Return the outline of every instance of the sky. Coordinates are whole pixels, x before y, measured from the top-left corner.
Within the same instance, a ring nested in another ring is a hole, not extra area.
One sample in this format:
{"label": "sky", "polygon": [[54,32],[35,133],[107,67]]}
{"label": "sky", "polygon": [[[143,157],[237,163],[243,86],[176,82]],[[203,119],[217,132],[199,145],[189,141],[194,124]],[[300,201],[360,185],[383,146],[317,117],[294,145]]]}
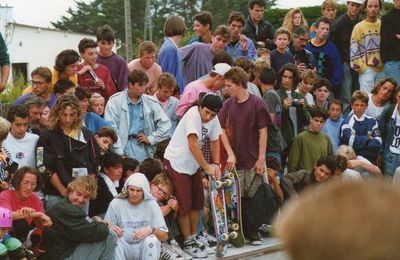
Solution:
{"label": "sky", "polygon": [[[13,15],[15,22],[30,25],[42,27],[51,27],[51,21],[56,21],[62,16],[67,14],[66,12],[70,6],[73,10],[76,6],[73,0],[0,0],[1,5],[7,5],[13,7]],[[296,0],[277,0],[277,8],[286,8],[299,7]],[[323,0],[301,0],[301,6],[308,6],[321,5]],[[90,2],[90,0],[76,0],[79,1]],[[163,1],[161,0],[155,0],[158,1]]]}

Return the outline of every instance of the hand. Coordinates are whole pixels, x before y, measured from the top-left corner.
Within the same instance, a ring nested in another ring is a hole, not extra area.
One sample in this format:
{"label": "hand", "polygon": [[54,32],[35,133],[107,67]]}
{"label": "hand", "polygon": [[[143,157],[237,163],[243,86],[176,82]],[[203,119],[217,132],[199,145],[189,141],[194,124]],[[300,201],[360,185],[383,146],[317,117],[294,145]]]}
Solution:
{"label": "hand", "polygon": [[0,82],[0,93],[4,91],[5,90],[7,86],[7,82]]}
{"label": "hand", "polygon": [[0,160],[5,164],[7,164],[7,160],[8,156],[7,155],[4,151],[5,150],[1,149],[0,154]]}
{"label": "hand", "polygon": [[84,65],[80,71],[78,71],[78,75],[82,75],[87,72],[87,71],[91,69],[91,66],[89,65],[85,65],[85,67]]}
{"label": "hand", "polygon": [[221,178],[221,171],[219,167],[217,165],[213,164],[208,164],[206,168],[204,170],[208,175],[212,176],[213,179],[218,180]]}
{"label": "hand", "polygon": [[400,34],[397,34],[395,35],[397,39],[400,39]]}
{"label": "hand", "polygon": [[65,188],[64,189],[61,193],[60,191],[61,196],[66,197],[68,196],[68,190],[69,189]]}
{"label": "hand", "polygon": [[137,137],[137,139],[138,141],[143,143],[150,144],[150,142],[145,134],[139,134]]}
{"label": "hand", "polygon": [[19,214],[25,218],[29,218],[32,213],[36,211],[32,208],[26,207],[24,207],[19,210]]}
{"label": "hand", "polygon": [[287,97],[287,98],[283,100],[283,105],[285,109],[287,109],[292,106],[292,99],[291,97]]}
{"label": "hand", "polygon": [[299,102],[303,107],[305,103],[304,99],[300,99]]}
{"label": "hand", "polygon": [[306,68],[306,67],[305,63],[299,63],[298,65],[297,63],[297,68],[299,72],[303,72]]}
{"label": "hand", "polygon": [[348,168],[352,169],[358,166],[359,166],[359,161],[357,160],[348,160],[347,164]]}
{"label": "hand", "polygon": [[135,231],[133,235],[134,239],[137,239],[142,240],[149,236],[152,232],[152,229],[149,227],[144,227],[142,228],[141,228]]}
{"label": "hand", "polygon": [[174,198],[172,198],[168,200],[167,205],[175,212],[177,212],[178,208],[178,201]]}
{"label": "hand", "polygon": [[275,183],[276,181],[276,172],[274,170],[270,169],[269,170],[267,169],[268,180],[270,184]]}
{"label": "hand", "polygon": [[105,88],[105,84],[99,77],[97,81],[96,80],[96,85],[100,87],[101,87],[102,90],[105,90],[106,86]]}
{"label": "hand", "polygon": [[376,158],[376,163],[378,167],[381,167],[383,162],[383,156],[382,155],[378,155],[377,160]]}
{"label": "hand", "polygon": [[246,36],[242,34],[240,34],[240,43],[242,51],[247,51],[248,49],[248,41]]}
{"label": "hand", "polygon": [[236,158],[234,154],[232,154],[228,155],[228,156],[226,164],[225,169],[229,171],[232,171],[235,166],[237,161],[236,162]]}
{"label": "hand", "polygon": [[42,213],[40,217],[41,222],[44,227],[47,227],[52,225],[52,222],[50,217],[43,213]]}
{"label": "hand", "polygon": [[106,225],[110,228],[109,229],[115,232],[118,237],[121,237],[122,236],[124,232],[123,229],[116,225],[115,225],[108,221],[104,220],[103,222],[107,224]]}
{"label": "hand", "polygon": [[255,172],[259,175],[263,175],[265,172],[265,159],[258,159],[255,164],[254,168]]}
{"label": "hand", "polygon": [[210,210],[206,207],[203,207],[203,217],[206,217],[208,215],[209,211]]}

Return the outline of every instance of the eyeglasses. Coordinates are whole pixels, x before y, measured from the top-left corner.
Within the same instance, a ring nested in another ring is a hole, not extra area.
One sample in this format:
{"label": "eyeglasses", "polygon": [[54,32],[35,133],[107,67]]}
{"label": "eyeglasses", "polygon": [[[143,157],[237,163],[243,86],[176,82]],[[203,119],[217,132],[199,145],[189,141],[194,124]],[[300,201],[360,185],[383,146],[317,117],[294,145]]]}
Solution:
{"label": "eyeglasses", "polygon": [[36,85],[40,86],[46,83],[47,82],[35,81],[30,80],[29,82],[32,86]]}
{"label": "eyeglasses", "polygon": [[37,183],[30,182],[26,181],[22,181],[24,182],[21,182],[21,186],[29,187],[36,188],[37,184]]}
{"label": "eyeglasses", "polygon": [[170,195],[165,191],[161,188],[159,187],[161,186],[155,185],[157,186],[159,195],[163,196],[165,199],[169,199]]}

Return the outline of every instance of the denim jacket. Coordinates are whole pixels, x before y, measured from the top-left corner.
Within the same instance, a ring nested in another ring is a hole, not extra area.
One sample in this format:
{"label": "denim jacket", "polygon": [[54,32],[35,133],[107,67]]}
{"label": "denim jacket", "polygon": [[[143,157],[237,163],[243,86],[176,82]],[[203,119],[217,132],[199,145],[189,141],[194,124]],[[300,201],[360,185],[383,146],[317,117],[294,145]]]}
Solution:
{"label": "denim jacket", "polygon": [[[157,100],[150,96],[142,95],[144,120],[145,127],[144,128],[144,133],[150,142],[150,145],[146,145],[146,151],[149,157],[153,157],[156,150],[156,145],[169,137],[169,133],[171,126],[171,122],[159,104]],[[113,151],[123,156],[125,147],[128,141],[129,130],[131,122],[129,116],[129,112],[127,100],[127,88],[125,91],[117,93],[110,97],[110,98],[105,109],[104,118],[116,130],[118,137],[118,141],[113,146]]]}

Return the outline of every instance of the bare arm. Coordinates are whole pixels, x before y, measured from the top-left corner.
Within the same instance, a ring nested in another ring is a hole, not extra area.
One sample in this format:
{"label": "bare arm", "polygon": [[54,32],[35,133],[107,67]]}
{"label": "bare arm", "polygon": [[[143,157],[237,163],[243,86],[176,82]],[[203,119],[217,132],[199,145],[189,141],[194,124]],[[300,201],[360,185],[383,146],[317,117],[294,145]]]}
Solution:
{"label": "bare arm", "polygon": [[263,128],[258,130],[259,132],[259,155],[254,167],[257,174],[261,175],[264,174],[265,170],[265,161],[266,151],[267,141],[268,131],[266,127]]}
{"label": "bare arm", "polygon": [[0,92],[1,92],[6,88],[9,77],[10,71],[10,66],[8,65],[4,65],[3,67],[2,65],[1,72],[2,76],[0,84]]}
{"label": "bare arm", "polygon": [[211,152],[212,160],[214,163],[220,163],[220,150],[219,139],[215,140],[217,141],[211,141],[210,139],[210,148]]}

